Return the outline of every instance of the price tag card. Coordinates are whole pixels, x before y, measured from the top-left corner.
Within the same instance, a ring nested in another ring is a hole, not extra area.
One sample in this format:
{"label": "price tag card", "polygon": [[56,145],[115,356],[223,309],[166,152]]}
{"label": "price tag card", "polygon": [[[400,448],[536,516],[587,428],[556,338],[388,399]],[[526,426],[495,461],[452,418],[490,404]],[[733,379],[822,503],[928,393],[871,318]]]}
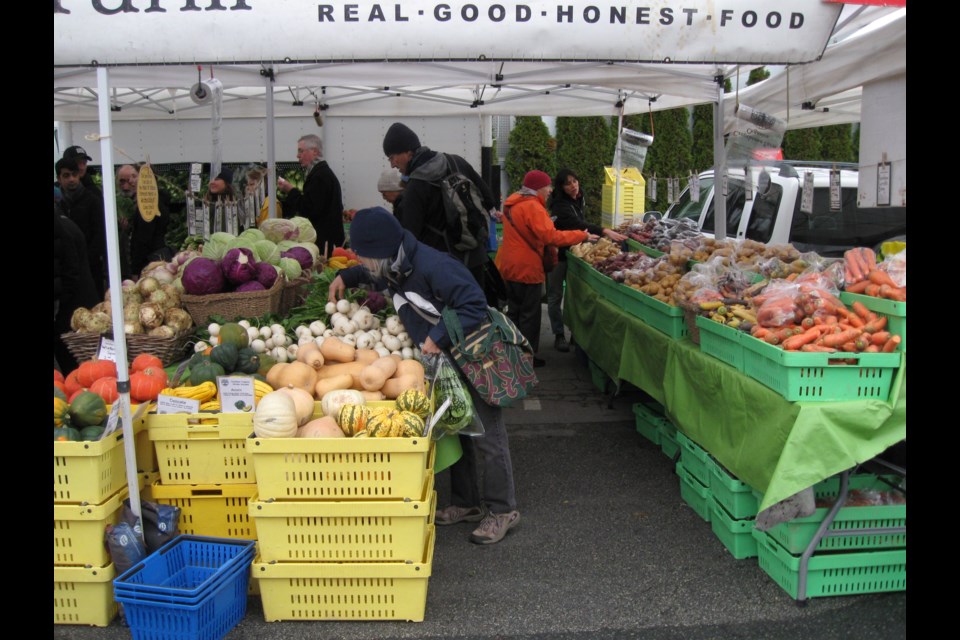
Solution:
{"label": "price tag card", "polygon": [[160,394],[157,399],[157,414],[173,414],[180,413],[195,414],[199,412],[200,403],[198,399],[183,398]]}
{"label": "price tag card", "polygon": [[649,199],[655,201],[657,198],[657,178],[653,177],[648,184],[649,188]]}
{"label": "price tag card", "polygon": [[201,175],[191,175],[189,180],[190,190],[194,193],[199,193],[201,189]]}
{"label": "price tag card", "polygon": [[190,163],[190,175],[195,175],[199,176],[202,172],[202,163]]}
{"label": "price tag card", "polygon": [[805,213],[812,214],[813,210],[814,180],[812,172],[806,172],[804,175],[804,179],[802,191],[800,210]]}
{"label": "price tag card", "polygon": [[753,199],[754,186],[752,179],[752,172],[750,167],[746,167],[744,176],[745,180],[745,200],[749,201]]}
{"label": "price tag card", "polygon": [[102,360],[108,360],[116,363],[115,343],[112,338],[101,337],[100,345],[98,350],[97,359]]}
{"label": "price tag card", "polygon": [[668,189],[667,200],[668,203],[673,203],[675,200],[675,196],[674,183],[673,179],[668,179],[667,184]]}
{"label": "price tag card", "polygon": [[842,207],[841,200],[840,170],[836,169],[831,169],[829,176],[830,190],[830,210],[836,212],[840,212]]}
{"label": "price tag card", "polygon": [[690,199],[691,202],[698,203],[700,202],[700,182],[699,175],[695,173],[691,177],[689,181]]}
{"label": "price tag card", "polygon": [[120,416],[121,402],[117,401],[112,403],[110,412],[107,418],[106,425],[100,439],[102,439],[111,434],[119,428],[120,428]]}
{"label": "price tag card", "polygon": [[721,195],[725,198],[728,194],[728,175],[724,174],[721,180]]}
{"label": "price tag card", "polygon": [[221,413],[248,413],[253,411],[255,403],[254,386],[254,378],[247,376],[218,376],[217,381],[218,390],[221,406]]}
{"label": "price tag card", "polygon": [[879,163],[877,170],[877,193],[876,204],[879,206],[890,206],[891,167],[890,163]]}

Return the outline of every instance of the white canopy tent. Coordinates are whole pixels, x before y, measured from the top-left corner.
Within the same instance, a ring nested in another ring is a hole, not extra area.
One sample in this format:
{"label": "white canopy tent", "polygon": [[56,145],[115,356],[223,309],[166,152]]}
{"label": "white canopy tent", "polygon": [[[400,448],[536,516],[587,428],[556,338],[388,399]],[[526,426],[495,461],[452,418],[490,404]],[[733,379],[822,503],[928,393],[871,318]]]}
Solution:
{"label": "white canopy tent", "polygon": [[[873,7],[849,20],[841,18],[842,3],[818,0],[727,0],[722,7],[711,0],[655,1],[641,7],[611,0],[505,3],[483,1],[455,4],[417,1],[383,5],[373,2],[334,2],[322,4],[306,0],[199,0],[126,0],[109,3],[82,3],[54,0],[54,120],[97,122],[102,165],[113,167],[112,119],[208,118],[210,109],[195,105],[189,94],[196,83],[213,76],[224,86],[222,116],[273,118],[308,114],[318,107],[329,115],[389,115],[394,117],[475,113],[483,115],[618,115],[714,102],[716,122],[724,107],[723,80],[758,65],[815,65],[832,40],[889,10]],[[122,326],[114,183],[106,179],[104,191],[114,326]],[[126,368],[118,367],[130,487],[137,485]],[[722,166],[722,132],[718,127],[715,137],[715,164]],[[721,200],[717,213],[717,234],[725,235],[725,211]],[[126,360],[125,341],[117,336],[116,360]],[[268,164],[275,179],[272,136],[268,134]],[[139,496],[131,490],[133,510],[139,515]]]}

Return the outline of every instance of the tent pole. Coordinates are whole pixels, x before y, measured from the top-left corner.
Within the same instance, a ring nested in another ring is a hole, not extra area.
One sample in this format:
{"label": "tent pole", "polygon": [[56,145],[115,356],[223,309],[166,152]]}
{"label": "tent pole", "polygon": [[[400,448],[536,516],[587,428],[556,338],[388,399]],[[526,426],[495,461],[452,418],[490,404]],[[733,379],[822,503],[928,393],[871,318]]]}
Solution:
{"label": "tent pole", "polygon": [[624,97],[621,91],[619,92],[618,109],[618,118],[617,139],[615,155],[615,184],[611,224],[611,228],[616,229],[620,221],[619,200],[621,180],[622,152],[622,133],[623,127]]}
{"label": "tent pole", "polygon": [[264,73],[266,113],[266,131],[267,165],[268,205],[268,219],[278,218],[276,207],[278,189],[276,187],[277,181],[275,155],[274,99],[273,93],[274,73],[274,68],[270,67],[270,73]]}
{"label": "tent pole", "polygon": [[726,227],[727,218],[726,211],[726,195],[723,188],[726,177],[725,154],[723,134],[724,130],[724,78],[722,72],[716,76],[717,88],[717,99],[714,105],[713,113],[714,135],[714,173],[715,177],[714,188],[715,216],[715,237],[719,240],[727,238]]}
{"label": "tent pole", "polygon": [[104,177],[103,186],[109,285],[117,378],[126,464],[126,472],[131,509],[139,522],[141,511],[135,445],[135,437],[131,418],[127,348],[125,337],[119,250],[115,184],[113,177],[113,144],[108,71],[106,67],[97,67],[100,134],[99,138]]}

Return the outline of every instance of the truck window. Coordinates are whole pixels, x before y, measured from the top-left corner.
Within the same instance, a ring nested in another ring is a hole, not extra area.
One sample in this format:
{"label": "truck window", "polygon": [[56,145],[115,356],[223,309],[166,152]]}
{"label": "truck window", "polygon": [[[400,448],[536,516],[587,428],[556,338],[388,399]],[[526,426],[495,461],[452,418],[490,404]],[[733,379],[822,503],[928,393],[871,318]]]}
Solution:
{"label": "truck window", "polygon": [[778,212],[783,195],[783,188],[774,182],[764,196],[756,195],[745,234],[746,238],[764,243],[770,242],[776,222]]}
{"label": "truck window", "polygon": [[[844,188],[841,192],[841,212],[830,212],[829,189],[823,188],[814,190],[813,214],[807,214],[800,211],[797,202],[791,227],[791,242],[808,245],[812,251],[820,248],[824,255],[841,252],[846,248],[857,246],[873,247],[894,236],[905,235],[906,231],[905,207],[881,207],[865,209],[857,208],[857,188]],[[836,251],[828,251],[826,247],[834,247]]]}
{"label": "truck window", "polygon": [[713,178],[701,178],[700,183],[700,194],[698,202],[693,202],[690,197],[690,189],[684,189],[678,200],[670,209],[668,218],[675,219],[690,218],[699,223],[700,214],[713,184]]}
{"label": "truck window", "polygon": [[[743,183],[728,180],[727,213],[727,219],[726,228],[728,237],[734,237],[740,222],[745,204],[745,191]],[[715,219],[715,209],[714,204],[719,194],[710,202],[701,230],[706,233],[714,233]]]}

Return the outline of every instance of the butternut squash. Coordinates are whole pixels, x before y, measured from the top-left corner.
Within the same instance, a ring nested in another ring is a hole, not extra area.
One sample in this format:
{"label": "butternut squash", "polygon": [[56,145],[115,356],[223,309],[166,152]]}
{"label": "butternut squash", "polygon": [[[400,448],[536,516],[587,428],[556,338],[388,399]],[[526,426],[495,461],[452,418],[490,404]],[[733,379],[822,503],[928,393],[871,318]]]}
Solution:
{"label": "butternut squash", "polygon": [[380,358],[380,356],[374,349],[356,349],[355,356],[355,361],[365,363],[363,364],[368,365]]}
{"label": "butternut squash", "polygon": [[318,379],[322,379],[344,374],[353,374],[358,375],[367,365],[361,362],[349,362],[347,363],[341,363],[325,364],[317,373]]}
{"label": "butternut squash", "polygon": [[269,370],[266,375],[266,380],[269,385],[275,389],[285,386],[280,383],[280,377],[282,372],[290,363],[275,363]]}
{"label": "butternut squash", "polygon": [[380,391],[369,391],[363,390],[362,392],[365,402],[378,401],[383,401],[385,398],[384,394]]}
{"label": "butternut squash", "polygon": [[292,386],[300,388],[312,393],[317,381],[317,372],[309,365],[303,362],[296,361],[289,363],[279,373],[277,379],[278,384],[274,388],[278,389],[283,387]]}
{"label": "butternut squash", "polygon": [[330,336],[323,341],[320,349],[325,361],[333,361],[343,363],[350,363],[354,361],[356,350],[354,346],[344,342],[335,336]]}
{"label": "butternut squash", "polygon": [[385,356],[378,359],[362,370],[358,376],[363,390],[374,391],[381,389],[384,383],[396,373],[398,362],[393,356]]}
{"label": "butternut squash", "polygon": [[400,394],[409,389],[415,389],[423,391],[422,381],[418,380],[417,376],[409,375],[398,376],[391,378],[384,383],[380,390],[387,399],[396,399]]}
{"label": "butternut squash", "polygon": [[418,381],[418,389],[423,390],[425,387],[425,372],[423,366],[419,361],[412,359],[404,359],[397,365],[397,369],[394,376],[397,377],[408,375],[412,375],[416,377]]}
{"label": "butternut squash", "polygon": [[349,374],[343,374],[322,379],[315,383],[314,394],[316,398],[321,398],[330,391],[351,389],[353,382],[353,376]]}
{"label": "butternut squash", "polygon": [[298,347],[296,359],[309,365],[318,371],[324,364],[324,356],[322,355],[320,346],[313,342],[306,342]]}
{"label": "butternut squash", "polygon": [[325,416],[320,418],[313,420],[304,425],[297,433],[297,437],[311,438],[320,437],[329,437],[342,438],[346,436],[333,417]]}

